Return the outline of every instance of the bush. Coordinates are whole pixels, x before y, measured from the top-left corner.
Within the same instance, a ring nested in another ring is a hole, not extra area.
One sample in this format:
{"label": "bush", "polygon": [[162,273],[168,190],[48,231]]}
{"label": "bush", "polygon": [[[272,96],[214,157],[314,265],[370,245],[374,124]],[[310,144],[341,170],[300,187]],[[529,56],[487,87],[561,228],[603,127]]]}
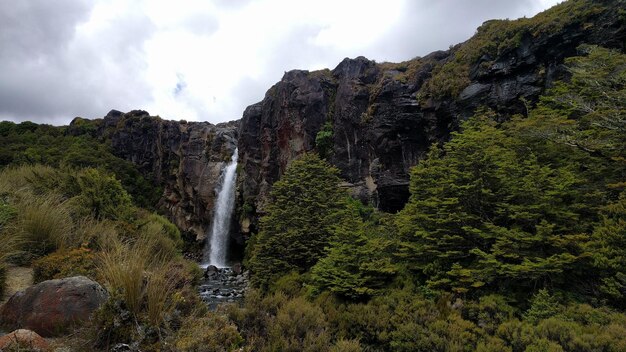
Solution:
{"label": "bush", "polygon": [[326,159],[332,155],[333,151],[333,139],[334,135],[332,123],[326,122],[323,126],[321,130],[317,134],[315,140],[316,149],[319,154],[321,158]]}
{"label": "bush", "polygon": [[294,351],[316,351],[327,350],[330,343],[330,336],[327,331],[328,325],[324,313],[320,308],[301,297],[297,297],[288,301],[278,309],[275,319],[269,327],[269,332],[267,350]]}
{"label": "bush", "polygon": [[90,250],[85,248],[79,248],[70,250],[62,250],[48,255],[36,260],[33,264],[33,275],[34,283],[38,283],[42,281],[80,275],[86,276],[97,281],[97,272],[94,253]]}
{"label": "bush", "polygon": [[202,352],[213,352],[232,351],[238,349],[241,345],[243,340],[236,327],[226,318],[217,314],[212,313],[207,316],[198,318],[194,317],[187,319],[177,333],[176,340],[174,344],[177,351]]}
{"label": "bush", "polygon": [[331,347],[330,351],[333,352],[359,352],[363,351],[363,350],[358,340],[349,340],[341,339],[336,342],[334,346]]}
{"label": "bush", "polygon": [[130,197],[121,184],[114,176],[107,175],[96,169],[84,169],[78,176],[78,182],[80,189],[80,194],[77,198],[78,203],[89,213],[90,213],[97,219],[110,219],[114,220],[121,219],[127,219],[130,215],[132,211],[132,202]]}

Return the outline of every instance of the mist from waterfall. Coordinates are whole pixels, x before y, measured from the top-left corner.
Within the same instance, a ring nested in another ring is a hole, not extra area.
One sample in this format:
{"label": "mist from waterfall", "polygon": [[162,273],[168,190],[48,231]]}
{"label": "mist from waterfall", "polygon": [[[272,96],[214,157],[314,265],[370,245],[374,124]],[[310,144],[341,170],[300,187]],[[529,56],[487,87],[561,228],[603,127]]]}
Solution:
{"label": "mist from waterfall", "polygon": [[222,172],[222,180],[220,189],[215,203],[213,220],[209,240],[205,246],[203,262],[209,265],[213,265],[217,267],[226,267],[226,256],[229,242],[231,221],[235,200],[235,194],[236,172],[238,156],[238,149],[235,149],[230,162]]}

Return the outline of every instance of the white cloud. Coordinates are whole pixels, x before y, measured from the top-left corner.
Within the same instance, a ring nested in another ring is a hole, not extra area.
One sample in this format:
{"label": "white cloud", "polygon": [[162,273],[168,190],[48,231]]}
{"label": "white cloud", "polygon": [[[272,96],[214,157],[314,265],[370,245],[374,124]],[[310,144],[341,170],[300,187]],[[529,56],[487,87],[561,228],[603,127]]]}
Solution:
{"label": "white cloud", "polygon": [[383,2],[370,0],[322,0],[305,2],[284,0],[234,1],[229,0],[143,1],[101,0],[94,3],[80,0],[58,0],[53,3],[42,0],[25,0],[17,2],[0,1],[0,20],[9,29],[0,34],[0,118],[27,119],[45,122],[68,123],[73,116],[100,117],[110,109],[128,110],[143,109],[166,118],[218,122],[239,118],[246,106],[262,99],[265,91],[287,71],[295,68],[308,69],[333,68],[342,58],[363,55],[378,61],[401,61],[466,40],[483,21],[492,18],[530,16],[554,4],[557,0],[526,0],[513,2],[496,0],[445,0],[437,1],[387,0]]}

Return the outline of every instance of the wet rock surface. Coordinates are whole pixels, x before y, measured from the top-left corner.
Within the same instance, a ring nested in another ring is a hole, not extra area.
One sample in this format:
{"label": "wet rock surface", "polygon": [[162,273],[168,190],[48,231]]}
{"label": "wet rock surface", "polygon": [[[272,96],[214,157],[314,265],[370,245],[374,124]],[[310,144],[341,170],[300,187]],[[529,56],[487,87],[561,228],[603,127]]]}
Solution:
{"label": "wet rock surface", "polygon": [[[199,286],[199,293],[202,300],[207,303],[210,309],[216,309],[219,304],[224,303],[232,303],[240,301],[243,299],[245,292],[249,285],[249,273],[246,271],[241,271],[241,266],[236,264],[231,268],[220,268],[210,265],[205,271],[204,281]],[[240,270],[232,270],[235,268]]]}

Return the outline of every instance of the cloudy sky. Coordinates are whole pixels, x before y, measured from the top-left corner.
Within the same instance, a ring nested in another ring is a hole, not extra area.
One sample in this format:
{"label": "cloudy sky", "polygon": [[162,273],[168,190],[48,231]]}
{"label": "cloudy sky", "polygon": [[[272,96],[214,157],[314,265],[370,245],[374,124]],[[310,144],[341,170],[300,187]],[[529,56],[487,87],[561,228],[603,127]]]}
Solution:
{"label": "cloudy sky", "polygon": [[67,124],[75,115],[90,118],[103,117],[111,108],[123,111],[142,109],[165,118],[209,121],[213,123],[240,118],[246,106],[261,100],[266,90],[288,70],[333,68],[345,57],[365,56],[376,61],[402,61],[467,40],[484,20],[495,18],[514,18],[533,15],[559,2],[555,0],[328,0],[303,1],[287,0],[30,0],[0,0],[0,119],[18,121],[28,120],[56,124]]}

